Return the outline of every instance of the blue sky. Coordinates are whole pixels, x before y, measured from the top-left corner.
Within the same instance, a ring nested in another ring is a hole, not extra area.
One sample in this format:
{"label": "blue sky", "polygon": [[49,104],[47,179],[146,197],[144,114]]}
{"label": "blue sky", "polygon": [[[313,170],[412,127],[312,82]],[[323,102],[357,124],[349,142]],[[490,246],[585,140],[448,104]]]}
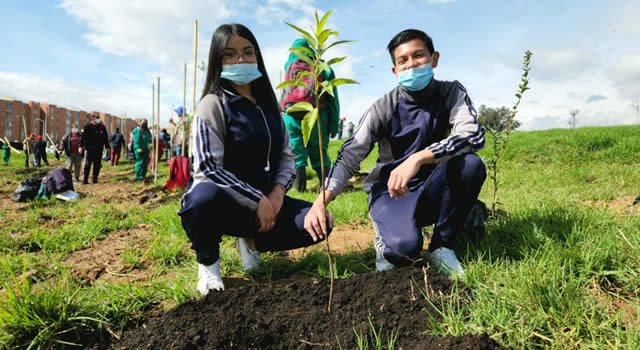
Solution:
{"label": "blue sky", "polygon": [[[329,56],[349,56],[347,60],[335,66],[337,76],[358,80],[361,85],[340,87],[342,115],[355,123],[373,102],[397,84],[386,48],[389,40],[399,31],[409,28],[421,29],[431,35],[441,58],[434,75],[441,80],[458,80],[465,85],[476,107],[484,104],[491,107],[511,106],[520,76],[524,50],[533,51],[530,91],[525,94],[518,116],[526,130],[568,127],[569,111],[578,108],[577,126],[632,124],[637,120],[631,103],[640,99],[640,27],[634,24],[640,9],[639,1],[532,1],[402,0],[386,1],[234,0],[134,1],[70,0],[5,2],[0,16],[0,38],[3,48],[0,58],[0,95],[27,101],[45,101],[67,107],[146,117],[151,115],[152,84],[161,77],[161,117],[164,125],[171,115],[171,105],[182,105],[183,65],[188,62],[187,106],[191,106],[193,67],[193,21],[198,18],[198,62],[207,59],[211,35],[219,24],[234,22],[246,24],[256,34],[273,84],[277,82],[287,55],[287,49],[297,34],[283,23],[287,21],[307,28],[311,25],[314,9],[323,12],[333,9],[328,25],[341,33],[339,38],[357,41],[329,52]],[[202,89],[202,76],[198,71],[196,92]]]}

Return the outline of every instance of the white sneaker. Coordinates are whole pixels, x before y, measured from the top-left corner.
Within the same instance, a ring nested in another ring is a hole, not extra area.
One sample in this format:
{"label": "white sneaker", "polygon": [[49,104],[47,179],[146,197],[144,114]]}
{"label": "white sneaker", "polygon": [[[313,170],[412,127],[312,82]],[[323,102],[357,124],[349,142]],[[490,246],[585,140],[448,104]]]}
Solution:
{"label": "white sneaker", "polygon": [[394,268],[394,265],[392,264],[387,260],[386,259],[383,254],[381,254],[376,248],[376,259],[375,263],[377,272],[389,270]]}
{"label": "white sneaker", "polygon": [[449,276],[454,276],[461,277],[464,275],[465,271],[462,266],[459,262],[456,256],[454,251],[445,247],[442,247],[435,250],[429,254],[429,259],[434,267],[443,273]]}
{"label": "white sneaker", "polygon": [[220,265],[221,259],[219,258],[214,264],[208,265],[199,264],[198,275],[199,280],[197,286],[198,291],[203,295],[207,295],[210,290],[220,291],[224,291],[224,285],[221,276]]}
{"label": "white sneaker", "polygon": [[236,239],[236,247],[242,262],[244,272],[248,272],[255,269],[259,268],[260,264],[260,253],[250,248],[250,246],[247,239],[240,237]]}

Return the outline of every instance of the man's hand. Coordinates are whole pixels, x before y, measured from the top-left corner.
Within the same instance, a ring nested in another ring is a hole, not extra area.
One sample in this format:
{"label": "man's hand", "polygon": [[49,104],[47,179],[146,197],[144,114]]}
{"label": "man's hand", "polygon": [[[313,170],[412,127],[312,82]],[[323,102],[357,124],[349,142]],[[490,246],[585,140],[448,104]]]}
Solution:
{"label": "man's hand", "polygon": [[[327,234],[327,220],[324,219],[328,217],[329,228],[333,227],[333,221],[334,223],[333,215],[327,210],[325,211],[323,207],[322,194],[320,194],[305,217],[304,222],[304,228],[310,235],[314,241],[324,238]],[[330,191],[325,191],[326,204],[328,205],[331,200],[333,200],[334,196]]]}
{"label": "man's hand", "polygon": [[143,153],[143,151],[140,147],[137,151],[139,153]]}
{"label": "man's hand", "polygon": [[273,189],[269,194],[267,197],[271,203],[275,213],[275,216],[277,216],[282,207],[285,193],[285,188],[284,186],[280,184],[276,184]]}
{"label": "man's hand", "polygon": [[275,223],[276,214],[272,205],[270,201],[267,197],[263,196],[260,200],[256,211],[259,227],[258,231],[263,232],[268,231],[272,229]]}
{"label": "man's hand", "polygon": [[78,150],[79,154],[82,154],[83,152],[83,147],[79,147]]}
{"label": "man's hand", "polygon": [[433,162],[433,153],[428,150],[423,150],[410,156],[392,171],[387,184],[390,197],[397,199],[404,197],[408,194],[408,182],[416,175],[423,164],[429,164]]}

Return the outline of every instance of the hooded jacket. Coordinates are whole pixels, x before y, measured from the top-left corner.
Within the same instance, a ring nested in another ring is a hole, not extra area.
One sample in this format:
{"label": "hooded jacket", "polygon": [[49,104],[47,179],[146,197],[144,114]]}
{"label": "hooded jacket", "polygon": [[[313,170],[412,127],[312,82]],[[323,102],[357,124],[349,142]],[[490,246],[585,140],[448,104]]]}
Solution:
{"label": "hooded jacket", "polygon": [[208,94],[197,105],[191,127],[191,145],[193,145],[194,169],[192,191],[200,182],[213,182],[226,192],[239,204],[255,211],[262,196],[268,194],[277,183],[283,185],[287,190],[291,188],[295,174],[295,157],[292,152],[288,134],[281,116],[275,111],[265,110],[231,89],[224,89],[218,94]]}
{"label": "hooded jacket", "polygon": [[426,148],[434,153],[434,164],[424,165],[409,183],[411,189],[426,179],[437,166],[456,156],[478,151],[484,147],[484,138],[485,128],[477,121],[477,113],[464,87],[459,82],[439,81],[434,79],[421,91],[412,92],[400,85],[376,101],[362,117],[353,135],[345,141],[329,174],[327,189],[337,196],[342,190],[344,185],[360,168],[360,164],[378,142],[379,156],[375,167],[365,181],[364,190],[369,194],[385,191],[391,171],[413,154]]}
{"label": "hooded jacket", "polygon": [[[334,97],[332,97],[328,94],[325,93],[321,98],[321,105],[322,107],[319,112],[319,117],[322,120],[327,120],[328,130],[323,130],[323,135],[327,140],[329,134],[335,134],[339,132],[340,108],[337,88],[333,88]],[[305,39],[296,39],[291,46],[292,48],[299,47],[303,47],[309,49],[312,53],[314,51]],[[335,79],[335,74],[332,68],[330,66],[328,71],[323,71],[320,77],[321,81],[325,81]],[[285,72],[286,72],[291,64],[292,63],[300,59],[296,54],[290,53],[287,61],[284,66]],[[312,56],[311,59],[315,59],[315,56]],[[286,115],[285,111],[282,112]]]}

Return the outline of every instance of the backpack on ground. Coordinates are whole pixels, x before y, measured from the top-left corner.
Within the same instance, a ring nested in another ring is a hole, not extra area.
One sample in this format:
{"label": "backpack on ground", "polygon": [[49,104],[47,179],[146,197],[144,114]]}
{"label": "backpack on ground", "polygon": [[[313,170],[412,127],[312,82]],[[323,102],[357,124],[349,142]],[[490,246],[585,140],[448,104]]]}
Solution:
{"label": "backpack on ground", "polygon": [[35,199],[41,184],[42,179],[38,177],[34,177],[29,179],[22,181],[14,193],[11,198],[13,201],[20,202],[26,202]]}
{"label": "backpack on ground", "polygon": [[67,168],[59,167],[49,172],[45,178],[42,182],[46,184],[46,196],[50,198],[52,194],[62,193],[68,190],[73,190],[73,180],[71,172]]}
{"label": "backpack on ground", "polygon": [[[311,89],[293,85],[282,89],[282,93],[280,101],[280,107],[282,112],[287,114],[297,120],[302,120],[307,112],[303,111],[299,112],[286,113],[287,109],[299,102],[306,102],[315,107],[316,102],[314,93],[315,87],[313,76],[308,75],[301,78],[301,81],[304,81]],[[294,80],[297,78],[299,72],[308,72],[312,74],[314,72],[313,68],[300,58],[290,64],[285,75],[285,81]]]}
{"label": "backpack on ground", "polygon": [[187,188],[190,175],[189,165],[189,161],[187,157],[179,155],[171,158],[170,162],[169,173],[169,177],[163,189],[170,190],[177,187],[182,188]]}

